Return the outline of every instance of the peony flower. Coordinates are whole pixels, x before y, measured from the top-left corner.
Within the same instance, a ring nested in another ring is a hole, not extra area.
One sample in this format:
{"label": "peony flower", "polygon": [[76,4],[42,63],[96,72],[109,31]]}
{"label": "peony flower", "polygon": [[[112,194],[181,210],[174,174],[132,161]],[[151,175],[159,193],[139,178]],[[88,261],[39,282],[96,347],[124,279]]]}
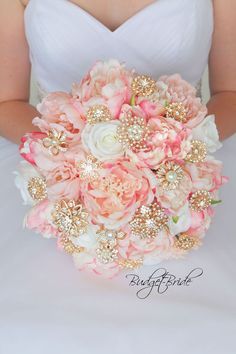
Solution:
{"label": "peony flower", "polygon": [[117,120],[113,120],[108,122],[103,122],[92,125],[87,124],[84,129],[82,133],[82,143],[85,151],[89,152],[94,156],[101,161],[111,160],[114,159],[118,159],[124,156],[124,150],[120,142],[118,142],[116,134],[117,128],[121,123]]}
{"label": "peony flower", "polygon": [[103,167],[100,171],[100,178],[89,183],[85,181],[81,189],[82,193],[82,197],[86,208],[95,222],[104,224],[107,228],[114,229],[118,228],[130,221],[136,210],[139,207],[143,204],[148,204],[152,202],[154,197],[154,192],[155,186],[151,177],[149,170],[144,168],[140,169],[126,159],[111,163],[107,162],[103,164]]}
{"label": "peony flower", "polygon": [[192,219],[191,218],[191,213],[188,202],[186,202],[183,207],[178,210],[173,216],[169,218],[169,222],[168,227],[169,225],[169,231],[172,236],[174,236],[180,233],[185,232],[190,228]]}
{"label": "peony flower", "polygon": [[201,103],[201,99],[196,96],[196,89],[191,85],[187,82],[181,78],[179,74],[175,74],[170,76],[161,76],[157,82],[157,85],[160,98],[164,101],[171,103],[173,102],[178,103],[182,103],[187,111],[187,117],[188,121],[185,125],[189,128],[193,128],[202,122],[207,113],[207,107]]}
{"label": "peony flower", "polygon": [[140,151],[135,154],[131,151],[127,151],[127,155],[140,165],[148,167],[152,169],[156,169],[160,163],[164,161],[166,158],[179,160],[184,159],[191,148],[191,139],[192,141],[191,131],[185,127],[180,123],[170,119],[159,117],[149,119],[148,124],[151,130],[151,134],[147,141],[147,150]]}
{"label": "peony flower", "polygon": [[118,118],[122,104],[130,102],[131,94],[131,87],[132,75],[117,60],[111,59],[105,62],[99,61],[98,60],[79,85],[73,85],[72,92],[73,96],[77,97],[76,106],[79,112],[85,117],[87,109],[93,105],[98,104],[104,104],[109,108],[114,118]]}
{"label": "peony flower", "polygon": [[52,220],[51,214],[53,210],[54,206],[49,200],[46,199],[41,202],[35,205],[28,213],[25,217],[24,222],[24,227],[25,227],[43,235],[43,237],[48,238],[50,238],[58,236],[58,232],[53,223]]}
{"label": "peony flower", "polygon": [[199,140],[204,142],[206,144],[207,148],[210,153],[214,153],[217,150],[222,147],[222,142],[221,144],[219,140],[219,136],[215,122],[215,116],[213,115],[209,115],[198,125],[192,130],[193,139]]}
{"label": "peony flower", "polygon": [[209,155],[205,161],[200,163],[195,164],[187,163],[185,167],[189,174],[191,178],[193,187],[193,192],[202,189],[212,192],[217,191],[223,184],[227,182],[228,179],[222,175],[222,163]]}
{"label": "peony flower", "polygon": [[41,132],[31,132],[33,133],[28,133],[24,135],[21,139],[21,143],[19,147],[19,151],[21,156],[27,161],[31,164],[34,165],[36,164],[34,159],[35,149],[36,143],[42,139],[46,136],[46,134]]}

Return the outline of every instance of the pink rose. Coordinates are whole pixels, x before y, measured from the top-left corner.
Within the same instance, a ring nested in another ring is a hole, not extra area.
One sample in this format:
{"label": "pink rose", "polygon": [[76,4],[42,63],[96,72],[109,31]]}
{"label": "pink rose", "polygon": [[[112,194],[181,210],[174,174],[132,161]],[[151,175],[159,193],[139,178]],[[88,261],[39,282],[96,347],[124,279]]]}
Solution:
{"label": "pink rose", "polygon": [[19,147],[19,151],[21,156],[32,165],[36,165],[34,156],[35,154],[35,147],[37,142],[47,136],[45,135],[47,134],[40,132],[31,132],[33,133],[28,133],[24,135],[21,139],[21,143]]}

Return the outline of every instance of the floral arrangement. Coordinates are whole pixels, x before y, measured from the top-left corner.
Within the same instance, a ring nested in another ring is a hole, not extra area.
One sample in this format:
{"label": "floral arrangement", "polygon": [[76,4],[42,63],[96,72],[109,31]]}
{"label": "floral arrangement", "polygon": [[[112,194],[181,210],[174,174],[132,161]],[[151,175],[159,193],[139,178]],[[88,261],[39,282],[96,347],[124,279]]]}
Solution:
{"label": "floral arrangement", "polygon": [[196,89],[181,78],[178,74],[160,77],[157,81],[146,75],[140,75],[133,70],[129,70],[115,59],[103,62],[98,60],[80,83],[73,85],[70,93],[58,92],[48,94],[37,107],[42,117],[33,118],[33,123],[41,131],[26,134],[22,139],[20,153],[23,158],[16,176],[16,185],[20,190],[25,204],[32,205],[24,220],[24,226],[37,232],[48,238],[56,238],[58,247],[72,255],[76,267],[81,270],[87,269],[106,276],[111,277],[123,269],[133,269],[142,265],[155,264],[165,259],[181,257],[190,251],[199,247],[214,214],[214,205],[220,202],[218,194],[219,189],[228,179],[222,175],[222,164],[211,155],[221,146],[213,115],[207,116],[207,108],[196,95]]}

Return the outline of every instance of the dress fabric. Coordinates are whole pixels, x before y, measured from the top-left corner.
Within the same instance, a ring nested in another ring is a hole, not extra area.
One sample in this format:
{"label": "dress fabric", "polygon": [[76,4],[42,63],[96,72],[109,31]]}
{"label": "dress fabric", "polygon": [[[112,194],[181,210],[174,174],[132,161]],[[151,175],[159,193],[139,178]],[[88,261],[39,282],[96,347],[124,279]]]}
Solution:
{"label": "dress fabric", "polygon": [[[224,174],[230,177],[230,182],[221,189],[222,204],[217,207],[215,218],[201,248],[188,254],[184,259],[166,261],[157,266],[144,267],[139,270],[124,272],[112,280],[82,273],[74,268],[71,258],[56,249],[55,240],[47,240],[22,227],[22,221],[27,208],[23,206],[19,192],[15,187],[13,173],[20,159],[16,146],[0,137],[0,354],[76,354],[137,354],[141,353],[186,354],[235,354],[236,306],[235,300],[236,290],[236,235],[235,228],[236,166],[235,162],[236,140],[234,136],[225,141],[223,148],[217,152],[217,157],[224,161]],[[208,0],[157,0],[137,13],[112,32],[104,25],[78,6],[66,0],[31,0],[25,11],[25,31],[29,46],[33,72],[42,91],[69,90],[72,83],[79,80],[96,60],[114,58],[126,63],[129,68],[135,68],[138,72],[151,74],[155,78],[163,74],[179,73],[194,86],[198,84],[206,67],[214,28],[212,1]],[[125,274],[134,273],[146,280],[156,268],[164,267],[177,277],[185,277],[193,268],[203,268],[203,275],[187,286],[173,286],[160,295],[155,288],[147,298],[142,300],[136,296],[137,287],[130,286]]]}

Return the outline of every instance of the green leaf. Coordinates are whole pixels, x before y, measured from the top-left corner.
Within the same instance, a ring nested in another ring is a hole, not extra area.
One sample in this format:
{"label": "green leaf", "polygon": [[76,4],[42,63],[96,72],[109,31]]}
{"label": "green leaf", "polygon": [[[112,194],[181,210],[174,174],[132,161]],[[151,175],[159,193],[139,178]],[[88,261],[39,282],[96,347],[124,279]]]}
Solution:
{"label": "green leaf", "polygon": [[179,220],[179,216],[173,216],[172,219],[175,224],[177,224],[178,220]]}
{"label": "green leaf", "polygon": [[135,95],[132,95],[130,102],[130,105],[133,106],[135,105]]}
{"label": "green leaf", "polygon": [[211,205],[213,205],[219,204],[223,201],[221,200],[213,200],[212,198],[211,203]]}

